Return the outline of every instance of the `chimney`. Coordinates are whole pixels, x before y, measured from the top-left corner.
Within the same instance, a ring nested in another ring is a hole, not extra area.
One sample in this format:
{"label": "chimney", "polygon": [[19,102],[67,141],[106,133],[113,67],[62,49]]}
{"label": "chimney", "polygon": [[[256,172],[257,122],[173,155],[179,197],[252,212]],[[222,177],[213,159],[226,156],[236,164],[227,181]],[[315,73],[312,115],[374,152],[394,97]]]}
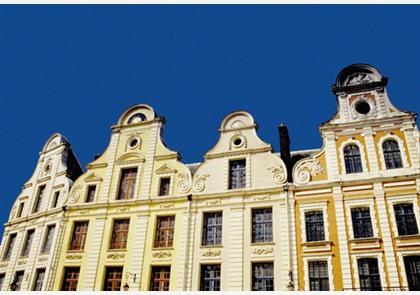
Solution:
{"label": "chimney", "polygon": [[278,128],[279,132],[280,148],[280,156],[281,158],[284,162],[286,166],[288,175],[288,181],[292,181],[292,171],[293,165],[291,160],[290,145],[290,140],[287,127],[285,124],[281,123],[279,127]]}

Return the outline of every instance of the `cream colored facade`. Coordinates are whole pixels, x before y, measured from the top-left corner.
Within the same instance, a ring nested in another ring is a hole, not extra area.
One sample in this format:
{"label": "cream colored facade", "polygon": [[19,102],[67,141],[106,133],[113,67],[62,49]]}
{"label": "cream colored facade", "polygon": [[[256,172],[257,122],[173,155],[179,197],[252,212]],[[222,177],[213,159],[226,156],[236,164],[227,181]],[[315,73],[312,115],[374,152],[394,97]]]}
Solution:
{"label": "cream colored facade", "polygon": [[[285,149],[281,156],[258,137],[256,124],[251,114],[241,111],[228,114],[221,123],[219,141],[205,154],[203,163],[182,164],[178,153],[167,149],[161,136],[165,121],[148,105],[136,105],[124,112],[113,127],[109,145],[102,155],[88,165],[87,170],[74,183],[66,176],[65,167],[55,168],[55,158],[68,147],[67,143],[48,148],[59,135],[53,136],[43,150],[36,172],[18,198],[7,224],[0,249],[3,259],[11,234],[18,233],[10,260],[0,262],[0,275],[5,274],[2,290],[8,290],[16,271],[24,270],[26,276],[21,285],[21,290],[33,290],[37,267],[46,267],[42,290],[62,290],[70,285],[77,290],[104,290],[110,286],[132,290],[150,290],[156,282],[171,290],[201,290],[207,281],[203,278],[206,267],[217,269],[217,278],[212,277],[209,284],[220,284],[220,290],[237,291],[264,288],[278,290],[308,290],[316,288],[318,280],[309,273],[313,262],[326,264],[322,287],[331,290],[365,289],[366,280],[372,280],[383,289],[409,289],[406,257],[420,257],[420,234],[399,235],[394,205],[407,204],[413,209],[416,225],[420,230],[420,142],[414,114],[402,111],[392,105],[386,91],[387,80],[373,67],[366,65],[354,65],[344,69],[338,76],[333,89],[338,101],[337,114],[319,128],[324,146],[316,150],[292,152],[289,158]],[[31,214],[27,205],[21,219],[15,216],[20,200],[36,198],[36,188],[45,183],[47,196],[60,187],[62,194],[56,209],[44,205],[42,213]],[[370,212],[371,237],[356,237],[352,212],[359,207]],[[398,144],[402,167],[388,170],[382,146],[388,139]],[[50,255],[40,255],[41,233],[50,222],[58,225]],[[308,215],[314,211],[323,218],[317,229],[323,232],[321,238],[308,240]],[[360,151],[359,172],[349,174],[345,148],[352,145]],[[24,244],[24,232],[33,227],[37,227],[28,258],[16,259]],[[359,264],[365,258],[376,259],[378,272],[364,279]],[[115,250],[117,223],[124,221],[127,240]],[[217,216],[217,233],[208,231],[215,219],[206,218]],[[45,172],[45,163],[51,163],[49,179]],[[170,225],[171,229],[157,230],[161,224]],[[166,243],[170,235],[170,244],[161,245],[161,234]]]}

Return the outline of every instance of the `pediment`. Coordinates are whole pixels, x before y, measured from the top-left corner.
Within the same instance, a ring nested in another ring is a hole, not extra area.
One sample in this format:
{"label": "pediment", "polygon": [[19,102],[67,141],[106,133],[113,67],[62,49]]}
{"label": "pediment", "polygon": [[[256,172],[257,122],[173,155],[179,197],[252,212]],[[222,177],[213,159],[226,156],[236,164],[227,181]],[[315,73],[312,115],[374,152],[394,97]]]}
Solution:
{"label": "pediment", "polygon": [[154,172],[157,174],[166,174],[175,173],[177,170],[173,168],[166,164],[163,165]]}
{"label": "pediment", "polygon": [[129,153],[125,154],[117,159],[117,164],[135,163],[140,162],[144,162],[145,160],[143,157],[136,153]]}
{"label": "pediment", "polygon": [[102,178],[98,176],[94,173],[91,173],[91,174],[87,176],[84,180],[86,181],[84,182],[97,182],[102,181]]}

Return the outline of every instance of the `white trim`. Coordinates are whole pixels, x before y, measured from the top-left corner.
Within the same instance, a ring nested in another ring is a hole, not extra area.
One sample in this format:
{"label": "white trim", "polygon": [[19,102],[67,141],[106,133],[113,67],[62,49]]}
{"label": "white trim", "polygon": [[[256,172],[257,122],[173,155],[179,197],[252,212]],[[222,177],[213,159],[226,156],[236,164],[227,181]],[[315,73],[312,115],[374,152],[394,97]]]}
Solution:
{"label": "white trim", "polygon": [[[156,176],[157,179],[154,190],[154,196],[157,198],[163,198],[171,196],[173,196],[174,192],[173,193],[174,187],[174,178],[175,172],[170,172],[168,173],[163,173]],[[169,194],[160,196],[159,194],[160,190],[160,186],[162,178],[170,178],[169,189],[168,193]]]}
{"label": "white trim", "polygon": [[138,164],[126,163],[128,164],[117,164],[116,167],[118,169],[118,173],[117,182],[115,186],[114,191],[112,195],[113,197],[112,201],[121,201],[118,197],[118,193],[120,186],[121,178],[123,169],[137,168],[137,173],[136,177],[134,195],[132,199],[138,199],[139,197],[139,188],[140,180],[141,168],[141,164],[142,163]]}
{"label": "white trim", "polygon": [[324,241],[328,241],[330,240],[329,229],[328,216],[327,212],[328,202],[326,201],[321,203],[299,204],[300,215],[301,233],[301,240],[307,242],[306,230],[305,215],[306,212],[315,211],[319,211],[320,209],[323,213],[324,230],[324,234],[325,238]]}
{"label": "white trim", "polygon": [[334,291],[334,274],[332,270],[332,255],[324,255],[322,256],[304,256],[303,259],[304,276],[303,277],[304,281],[304,285],[305,291],[310,291],[309,280],[309,268],[308,263],[312,261],[327,261],[328,270],[329,290],[330,291]]}
{"label": "white trim", "polygon": [[347,222],[351,239],[356,239],[354,236],[353,222],[352,219],[351,209],[356,208],[364,207],[368,207],[370,212],[371,223],[373,232],[373,236],[370,238],[375,238],[379,237],[378,223],[377,223],[374,204],[374,198],[372,197],[367,197],[363,199],[347,200],[344,201],[347,218]]}
{"label": "white trim", "polygon": [[[347,175],[354,176],[362,176],[364,177],[368,175],[367,157],[366,156],[364,148],[365,148],[363,144],[358,140],[356,139],[350,138],[342,142],[339,148],[339,155],[341,166],[341,168],[340,175],[344,177],[349,176]],[[344,157],[344,149],[347,145],[351,145],[352,144],[356,145],[359,149],[361,159],[362,167],[362,172],[356,173],[346,173],[346,169]]]}
{"label": "white trim", "polygon": [[401,252],[397,252],[397,263],[401,272],[402,281],[403,281],[402,287],[408,287],[407,272],[405,268],[404,257],[407,256],[420,256],[420,251],[405,251]]}
{"label": "white trim", "polygon": [[84,196],[83,201],[83,203],[87,203],[88,191],[89,191],[88,188],[92,186],[93,186],[97,187],[95,189],[94,199],[89,203],[94,203],[98,198],[99,189],[99,185],[100,181],[96,181],[94,182],[89,182],[85,187],[85,191],[83,195]]}
{"label": "white trim", "polygon": [[[406,152],[403,140],[400,137],[390,133],[385,134],[387,135],[382,136],[377,144],[377,147],[380,155],[379,155],[381,159],[381,169],[385,171],[390,170],[396,170],[406,168],[410,167],[409,166],[407,156],[407,152]],[[393,140],[397,142],[402,160],[403,166],[404,167],[393,169],[387,169],[386,166],[384,157],[383,144],[383,143],[388,140]]]}
{"label": "white trim", "polygon": [[374,253],[367,253],[353,254],[351,259],[353,264],[352,268],[354,273],[356,285],[355,283],[355,286],[358,291],[360,288],[360,280],[358,268],[358,259],[363,258],[376,258],[378,262],[378,267],[380,276],[381,286],[382,288],[386,288],[388,286],[386,282],[386,275],[384,266],[383,261],[383,253],[381,252],[378,252]]}
{"label": "white trim", "polygon": [[401,236],[399,235],[395,216],[394,205],[399,204],[405,203],[409,203],[413,205],[413,211],[415,215],[416,218],[417,228],[420,229],[420,214],[417,195],[411,195],[395,196],[389,197],[387,198],[388,204],[390,208],[392,216],[392,226],[394,233],[395,238]]}

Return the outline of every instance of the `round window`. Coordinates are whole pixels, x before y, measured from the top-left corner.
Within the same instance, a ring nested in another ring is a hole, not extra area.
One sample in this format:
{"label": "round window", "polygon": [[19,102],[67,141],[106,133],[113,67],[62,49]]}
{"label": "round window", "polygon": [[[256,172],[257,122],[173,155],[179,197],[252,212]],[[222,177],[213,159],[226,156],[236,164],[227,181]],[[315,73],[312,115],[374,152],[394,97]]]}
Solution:
{"label": "round window", "polygon": [[139,141],[137,138],[134,138],[129,141],[129,146],[132,148],[136,147],[138,145]]}
{"label": "round window", "polygon": [[356,103],[355,108],[358,113],[366,115],[367,114],[370,112],[371,108],[368,102],[363,100]]}
{"label": "round window", "polygon": [[240,138],[236,138],[233,142],[235,146],[240,146],[242,143],[242,139]]}

